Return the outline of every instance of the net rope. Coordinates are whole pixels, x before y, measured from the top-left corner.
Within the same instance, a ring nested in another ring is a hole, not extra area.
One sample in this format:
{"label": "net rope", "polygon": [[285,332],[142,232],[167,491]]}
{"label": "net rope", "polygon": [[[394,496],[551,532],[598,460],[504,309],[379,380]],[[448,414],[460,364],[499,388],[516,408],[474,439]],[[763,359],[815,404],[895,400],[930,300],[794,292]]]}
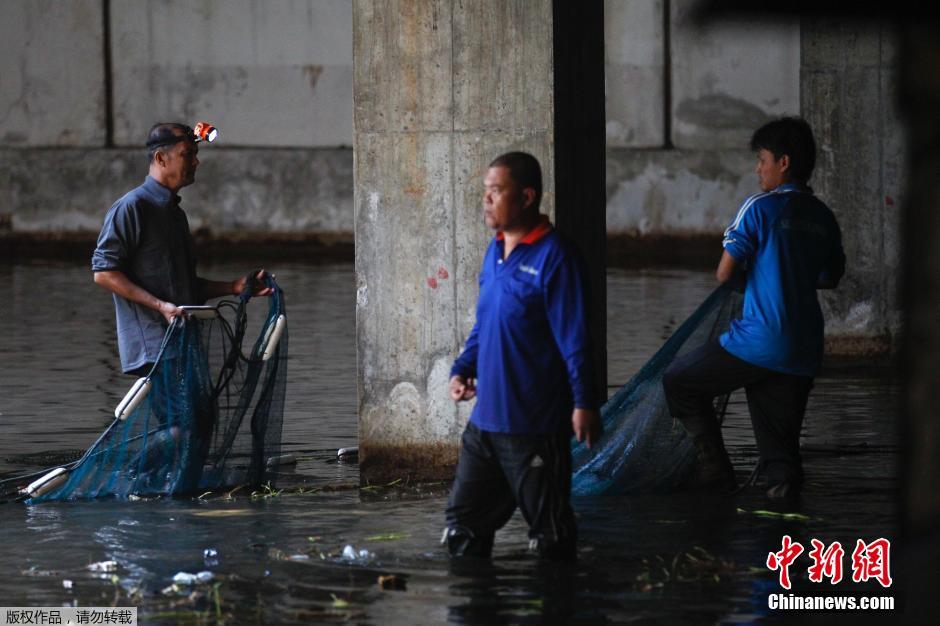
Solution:
{"label": "net rope", "polygon": [[[574,441],[572,452],[573,473],[572,492],[577,495],[591,495],[666,492],[680,488],[691,472],[695,455],[694,444],[682,425],[672,418],[667,407],[662,384],[663,375],[676,358],[716,338],[727,329],[731,319],[739,314],[742,295],[729,286],[723,285],[712,292],[708,297],[677,329],[635,375],[600,408],[604,434],[589,450],[586,443]],[[728,395],[715,399],[716,411],[720,420],[724,415],[728,400]]]}

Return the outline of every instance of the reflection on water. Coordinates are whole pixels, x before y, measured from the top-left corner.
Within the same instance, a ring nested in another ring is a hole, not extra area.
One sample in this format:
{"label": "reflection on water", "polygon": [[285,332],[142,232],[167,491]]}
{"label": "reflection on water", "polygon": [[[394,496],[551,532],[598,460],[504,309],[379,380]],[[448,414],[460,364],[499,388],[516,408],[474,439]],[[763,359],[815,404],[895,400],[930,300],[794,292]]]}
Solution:
{"label": "reflection on water", "polygon": [[[548,621],[601,622],[646,621],[743,622],[770,618],[765,597],[781,589],[763,563],[787,533],[808,546],[811,537],[852,547],[856,539],[895,538],[897,381],[889,369],[856,366],[829,369],[818,379],[808,408],[805,431],[806,495],[789,520],[755,513],[771,506],[754,490],[723,499],[692,494],[575,500],[582,540],[577,566],[540,565],[527,555],[524,522],[517,516],[498,537],[492,564],[451,564],[438,547],[444,501],[442,496],[403,502],[394,494],[361,495],[355,490],[317,491],[263,498],[236,493],[232,500],[68,503],[37,506],[0,505],[0,522],[6,541],[0,563],[0,596],[6,605],[141,605],[142,623],[177,623],[176,611],[215,611],[215,599],[203,590],[162,595],[176,572],[210,570],[218,577],[221,611],[234,623],[315,623],[344,620],[373,623],[519,623]],[[87,267],[76,265],[17,265],[0,268],[10,291],[0,308],[0,472],[32,468],[13,456],[83,448],[99,433],[131,380],[118,372],[110,297],[92,284]],[[313,488],[358,482],[356,467],[333,462],[336,448],[356,444],[354,268],[344,264],[331,266],[297,265],[273,268],[286,291],[291,325],[290,375],[284,427],[285,449],[301,458],[291,482]],[[608,278],[609,380],[622,385],[714,286],[709,272],[612,270]],[[732,399],[726,424],[727,438],[741,481],[757,459],[742,393]],[[793,571],[796,594],[886,594],[849,579],[831,589],[805,580],[807,561]],[[366,559],[350,563],[339,556],[347,543],[370,552]],[[382,574],[395,574],[405,590],[382,590],[376,580]],[[87,564],[107,560],[119,563],[114,574],[87,571]],[[229,278],[243,269],[227,266],[206,269],[208,275]]]}

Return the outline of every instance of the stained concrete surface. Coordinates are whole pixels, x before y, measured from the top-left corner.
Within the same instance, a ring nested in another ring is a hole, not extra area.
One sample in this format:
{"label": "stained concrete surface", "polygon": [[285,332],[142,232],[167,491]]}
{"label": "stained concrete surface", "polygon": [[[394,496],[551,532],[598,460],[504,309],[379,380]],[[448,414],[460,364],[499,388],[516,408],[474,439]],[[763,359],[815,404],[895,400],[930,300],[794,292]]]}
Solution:
{"label": "stained concrete surface", "polygon": [[[231,149],[213,144],[202,148],[195,183],[180,192],[192,228],[221,236],[263,232],[266,236],[327,233],[349,237],[352,231],[352,151],[342,149],[299,150],[295,149]],[[76,233],[93,237],[99,231],[105,214],[114,201],[142,182],[148,171],[147,152],[140,148],[101,150],[22,150],[0,149],[0,187],[6,191],[0,195],[0,215],[10,216],[8,230],[23,234]]]}
{"label": "stained concrete surface", "polygon": [[227,146],[327,147],[350,146],[352,133],[351,97],[352,89],[351,6],[346,0],[324,0],[300,2],[285,0],[202,0],[198,2],[171,0],[159,3],[135,1],[111,2],[111,49],[113,76],[115,146],[136,146],[154,121],[181,119],[191,124],[203,118],[218,125]]}
{"label": "stained concrete surface", "polygon": [[666,142],[664,135],[665,54],[663,21],[664,0],[639,0],[628,2],[617,0],[604,0],[605,24],[607,122],[606,127],[607,147],[662,147]]}
{"label": "stained concrete surface", "polygon": [[47,146],[92,146],[104,144],[106,124],[102,5],[102,0],[76,0],[69,2],[50,0],[5,0],[0,10],[0,146],[24,147]]}
{"label": "stained concrete surface", "polygon": [[685,235],[710,234],[718,238],[734,217],[741,201],[759,191],[753,171],[754,157],[749,151],[668,150],[654,151],[618,150],[607,149],[607,206],[616,205],[620,210],[607,212],[607,231],[609,235]]}
{"label": "stained concrete surface", "polygon": [[545,172],[546,212],[553,211],[552,5],[549,1],[463,3],[447,1],[381,3],[359,0],[354,5],[355,101],[355,197],[359,427],[363,479],[387,474],[385,458],[402,468],[431,468],[449,476],[459,434],[468,417],[468,410],[439,397],[449,378],[449,366],[473,323],[479,266],[490,235],[482,224],[482,179],[489,160],[510,149],[525,149],[537,155]]}
{"label": "stained concrete surface", "polygon": [[829,18],[803,19],[801,82],[802,112],[816,132],[818,158],[811,184],[840,220],[847,259],[847,273],[837,291],[824,293],[821,298],[830,333],[867,342],[867,338],[878,337],[888,346],[896,344],[902,326],[898,278],[901,258],[900,211],[905,200],[904,177],[906,169],[905,133],[898,110],[897,35],[894,24],[847,22]]}
{"label": "stained concrete surface", "polygon": [[672,86],[673,144],[680,148],[716,150],[745,148],[753,129],[776,116],[798,114],[800,107],[800,25],[796,18],[772,21],[745,20],[698,23],[691,19],[691,13],[696,4],[696,0],[672,0]]}

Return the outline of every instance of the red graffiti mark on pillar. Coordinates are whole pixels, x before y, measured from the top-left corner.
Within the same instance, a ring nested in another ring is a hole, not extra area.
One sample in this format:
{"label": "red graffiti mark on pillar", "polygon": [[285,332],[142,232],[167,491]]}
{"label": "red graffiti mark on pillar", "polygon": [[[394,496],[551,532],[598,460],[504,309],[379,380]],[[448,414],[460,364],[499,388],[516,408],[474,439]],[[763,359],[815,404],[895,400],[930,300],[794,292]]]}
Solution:
{"label": "red graffiti mark on pillar", "polygon": [[435,289],[438,287],[438,283],[436,278],[432,277],[428,277],[430,278],[427,278],[427,283],[430,288]]}
{"label": "red graffiti mark on pillar", "polygon": [[885,196],[885,204],[888,206],[893,206],[895,202],[894,201],[893,197],[889,196]]}
{"label": "red graffiti mark on pillar", "polygon": [[437,273],[438,278],[445,280],[449,278],[449,274],[446,268],[442,266],[443,267],[440,267]]}

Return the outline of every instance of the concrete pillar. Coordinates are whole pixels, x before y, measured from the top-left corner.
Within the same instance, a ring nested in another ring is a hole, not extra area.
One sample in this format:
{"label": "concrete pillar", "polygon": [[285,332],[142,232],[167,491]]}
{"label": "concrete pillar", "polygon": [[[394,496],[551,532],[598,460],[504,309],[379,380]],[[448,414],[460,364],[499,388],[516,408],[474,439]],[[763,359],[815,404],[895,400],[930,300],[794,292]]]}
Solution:
{"label": "concrete pillar", "polygon": [[940,422],[937,418],[937,408],[940,404],[940,387],[937,383],[940,366],[940,245],[940,187],[936,184],[940,176],[940,122],[936,113],[940,108],[940,22],[923,20],[918,26],[905,27],[901,56],[901,96],[909,143],[907,153],[910,160],[907,198],[903,206],[903,279],[904,337],[901,360],[904,377],[904,408],[901,421],[901,522],[906,544],[901,582],[906,593],[905,619],[911,623],[929,623],[935,620],[935,595],[940,572],[936,566],[940,553],[940,493],[937,489],[937,478],[940,474]]}
{"label": "concrete pillar", "polygon": [[901,312],[897,279],[900,259],[899,230],[904,165],[903,133],[897,108],[896,35],[894,24],[869,21],[847,21],[840,18],[807,17],[802,20],[801,57],[801,111],[816,133],[818,158],[811,184],[818,195],[830,205],[841,223],[848,270],[838,290],[820,293],[826,318],[829,351],[859,354],[890,351],[899,339]]}
{"label": "concrete pillar", "polygon": [[[360,459],[363,483],[405,476],[421,479],[451,476],[460,434],[469,416],[469,405],[455,406],[446,393],[449,370],[474,322],[479,265],[491,235],[482,222],[482,180],[488,161],[503,152],[517,148],[531,152],[542,162],[545,178],[543,209],[591,255],[597,320],[604,320],[604,224],[603,9],[575,10],[547,0],[391,0],[356,0],[353,11],[354,51],[354,178]],[[603,326],[598,325],[599,361],[604,363]],[[593,41],[579,41],[579,32],[589,33]]]}

